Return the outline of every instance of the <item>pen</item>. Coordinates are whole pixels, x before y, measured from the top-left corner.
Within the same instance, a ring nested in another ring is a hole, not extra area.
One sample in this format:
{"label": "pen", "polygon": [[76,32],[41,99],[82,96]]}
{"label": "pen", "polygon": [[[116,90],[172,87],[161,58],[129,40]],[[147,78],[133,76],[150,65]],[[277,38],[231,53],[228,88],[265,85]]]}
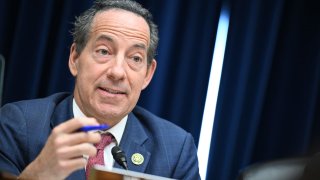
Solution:
{"label": "pen", "polygon": [[104,130],[109,128],[109,126],[105,124],[100,124],[102,125],[94,125],[84,126],[79,129],[79,131],[87,132],[93,130]]}

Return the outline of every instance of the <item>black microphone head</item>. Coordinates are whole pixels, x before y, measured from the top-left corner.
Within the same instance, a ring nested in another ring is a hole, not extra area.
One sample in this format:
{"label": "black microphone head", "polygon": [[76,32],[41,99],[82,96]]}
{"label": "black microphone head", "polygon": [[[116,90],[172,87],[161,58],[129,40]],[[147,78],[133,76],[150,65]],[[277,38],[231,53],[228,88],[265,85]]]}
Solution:
{"label": "black microphone head", "polygon": [[125,154],[120,148],[119,146],[114,146],[111,151],[113,157],[117,163],[125,169],[128,169],[127,164],[127,162]]}
{"label": "black microphone head", "polygon": [[119,153],[123,153],[123,152],[120,148],[119,146],[114,146],[111,151],[113,156],[117,155]]}

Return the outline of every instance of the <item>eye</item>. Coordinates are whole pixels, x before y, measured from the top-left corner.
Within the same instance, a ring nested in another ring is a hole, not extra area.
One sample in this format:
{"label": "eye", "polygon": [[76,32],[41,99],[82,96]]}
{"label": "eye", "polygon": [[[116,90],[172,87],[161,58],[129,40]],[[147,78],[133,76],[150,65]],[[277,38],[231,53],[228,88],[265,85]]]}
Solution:
{"label": "eye", "polygon": [[131,68],[132,69],[136,71],[137,71],[144,67],[145,61],[145,60],[143,56],[137,53],[135,55],[129,56],[127,60],[128,60],[128,63]]}
{"label": "eye", "polygon": [[134,56],[133,59],[135,62],[142,62],[142,58],[138,56]]}
{"label": "eye", "polygon": [[97,52],[98,54],[103,55],[108,55],[109,53],[109,51],[105,49],[98,49]]}

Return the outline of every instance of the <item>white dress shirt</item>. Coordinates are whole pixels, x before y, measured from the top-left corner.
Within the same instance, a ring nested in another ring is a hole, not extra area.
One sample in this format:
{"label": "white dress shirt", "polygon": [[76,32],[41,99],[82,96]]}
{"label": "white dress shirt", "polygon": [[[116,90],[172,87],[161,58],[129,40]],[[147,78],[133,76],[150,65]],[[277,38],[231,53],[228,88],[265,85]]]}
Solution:
{"label": "white dress shirt", "polygon": [[[116,145],[119,145],[121,141],[122,136],[124,131],[128,116],[125,116],[121,121],[106,131],[107,132],[111,133],[114,137],[115,138],[115,142],[113,142],[104,148],[104,159],[105,167],[110,169],[113,167],[114,161],[113,157],[111,153],[111,149]],[[73,111],[74,117],[86,117],[80,109],[76,102],[74,98],[73,99]],[[83,156],[87,159],[88,159],[88,156],[86,155]]]}

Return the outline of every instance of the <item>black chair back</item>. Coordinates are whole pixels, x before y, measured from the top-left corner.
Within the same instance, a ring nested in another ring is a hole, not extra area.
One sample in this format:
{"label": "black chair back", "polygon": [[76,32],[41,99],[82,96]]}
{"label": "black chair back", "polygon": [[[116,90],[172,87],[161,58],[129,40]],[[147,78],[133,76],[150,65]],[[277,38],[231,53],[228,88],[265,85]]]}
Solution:
{"label": "black chair back", "polygon": [[299,180],[301,177],[303,173],[305,166],[309,160],[309,158],[292,158],[290,159],[276,160],[263,163],[254,164],[249,166],[241,171],[239,176],[238,179],[241,180]]}

